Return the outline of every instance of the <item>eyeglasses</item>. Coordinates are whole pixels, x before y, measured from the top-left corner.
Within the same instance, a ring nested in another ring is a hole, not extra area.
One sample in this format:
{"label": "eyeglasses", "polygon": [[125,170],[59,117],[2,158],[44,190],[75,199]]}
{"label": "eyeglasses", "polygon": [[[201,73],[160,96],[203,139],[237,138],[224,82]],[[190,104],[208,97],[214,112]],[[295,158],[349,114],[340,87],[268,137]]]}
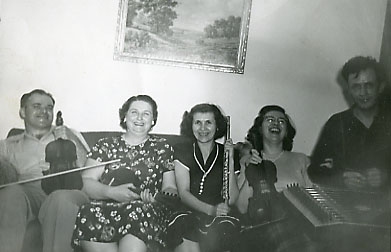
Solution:
{"label": "eyeglasses", "polygon": [[287,120],[284,118],[276,118],[272,116],[268,116],[264,118],[264,122],[266,122],[270,124],[275,123],[276,123],[282,126],[286,126],[287,124]]}

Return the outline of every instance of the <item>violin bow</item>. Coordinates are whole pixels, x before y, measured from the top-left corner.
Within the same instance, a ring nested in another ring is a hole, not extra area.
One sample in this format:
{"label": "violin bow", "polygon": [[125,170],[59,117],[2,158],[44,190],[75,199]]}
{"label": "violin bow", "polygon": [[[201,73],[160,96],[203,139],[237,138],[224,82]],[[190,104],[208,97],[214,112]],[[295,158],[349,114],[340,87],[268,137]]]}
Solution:
{"label": "violin bow", "polygon": [[110,164],[115,163],[120,161],[120,159],[115,159],[117,160],[113,160],[92,165],[73,169],[55,173],[47,175],[29,179],[13,182],[0,185],[0,189],[5,187],[13,185],[22,184],[26,183],[40,180],[44,179],[58,176],[66,174],[89,169]]}

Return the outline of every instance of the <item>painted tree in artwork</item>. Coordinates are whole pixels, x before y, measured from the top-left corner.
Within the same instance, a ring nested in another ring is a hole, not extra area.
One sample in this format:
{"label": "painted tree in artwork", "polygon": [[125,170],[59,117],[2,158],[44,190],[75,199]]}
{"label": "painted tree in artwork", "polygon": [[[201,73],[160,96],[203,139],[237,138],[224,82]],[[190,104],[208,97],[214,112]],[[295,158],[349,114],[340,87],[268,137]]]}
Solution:
{"label": "painted tree in artwork", "polygon": [[164,35],[171,35],[173,31],[169,28],[173,25],[173,20],[177,18],[177,14],[174,10],[178,2],[171,0],[135,0],[133,1],[129,1],[129,5],[128,8],[133,8],[133,10],[128,10],[128,13],[142,13],[146,16],[148,20],[148,24],[151,30],[151,32]]}
{"label": "painted tree in artwork", "polygon": [[[150,17],[151,18],[150,23],[153,32],[160,34],[172,35],[172,31],[170,28],[173,24],[173,20],[177,18],[177,14],[176,13],[172,8],[171,6],[161,6],[152,13]],[[171,4],[175,3],[174,6],[178,3],[165,0],[163,1],[167,2],[171,2]]]}
{"label": "painted tree in artwork", "polygon": [[219,19],[214,21],[214,23],[207,26],[204,29],[205,34],[207,38],[217,38],[222,37],[229,38],[238,37],[240,36],[241,22],[241,18],[239,17],[230,16],[226,19]]}
{"label": "painted tree in artwork", "polygon": [[126,22],[126,27],[130,27],[132,26],[134,17],[136,17],[138,8],[138,6],[137,2],[130,0],[128,3],[127,13]]}

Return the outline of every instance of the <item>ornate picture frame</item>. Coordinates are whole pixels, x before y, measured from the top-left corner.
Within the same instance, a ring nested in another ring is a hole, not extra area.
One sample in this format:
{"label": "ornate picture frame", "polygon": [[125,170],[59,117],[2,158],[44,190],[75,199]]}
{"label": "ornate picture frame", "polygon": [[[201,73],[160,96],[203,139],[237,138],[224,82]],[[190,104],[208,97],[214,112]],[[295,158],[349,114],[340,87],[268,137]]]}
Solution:
{"label": "ornate picture frame", "polygon": [[231,73],[243,74],[244,70],[249,28],[251,5],[252,0],[212,0],[120,0],[117,27],[117,31],[114,52],[114,59],[142,63],[149,63]]}

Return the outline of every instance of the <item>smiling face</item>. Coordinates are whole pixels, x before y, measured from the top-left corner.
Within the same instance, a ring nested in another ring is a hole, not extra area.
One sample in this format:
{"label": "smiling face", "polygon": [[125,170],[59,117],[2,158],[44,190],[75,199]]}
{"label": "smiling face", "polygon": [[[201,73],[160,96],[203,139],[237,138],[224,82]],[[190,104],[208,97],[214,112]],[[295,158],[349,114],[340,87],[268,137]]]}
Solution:
{"label": "smiling face", "polygon": [[192,128],[194,136],[197,140],[198,142],[203,143],[207,143],[213,141],[214,141],[214,137],[216,132],[216,122],[214,114],[211,112],[202,113],[200,112],[196,112],[193,116]]}
{"label": "smiling face", "polygon": [[287,119],[283,113],[279,111],[270,111],[265,114],[264,119],[260,128],[264,143],[268,142],[271,143],[275,143],[282,144],[283,141],[287,134]]}
{"label": "smiling face", "polygon": [[152,106],[148,102],[140,101],[133,101],[130,105],[125,117],[127,129],[129,133],[139,136],[146,136],[151,129],[153,125],[153,113]]}
{"label": "smiling face", "polygon": [[383,85],[378,82],[376,76],[375,71],[370,68],[361,71],[356,75],[351,73],[348,77],[348,89],[349,93],[353,99],[355,104],[358,109],[364,110],[368,110],[373,108],[377,106],[378,98],[381,93],[383,89]]}
{"label": "smiling face", "polygon": [[43,94],[33,93],[28,99],[24,107],[20,108],[20,117],[24,120],[26,129],[27,131],[36,130],[40,131],[44,130],[48,130],[51,128],[53,119],[53,110],[54,106],[53,101],[49,96]]}

